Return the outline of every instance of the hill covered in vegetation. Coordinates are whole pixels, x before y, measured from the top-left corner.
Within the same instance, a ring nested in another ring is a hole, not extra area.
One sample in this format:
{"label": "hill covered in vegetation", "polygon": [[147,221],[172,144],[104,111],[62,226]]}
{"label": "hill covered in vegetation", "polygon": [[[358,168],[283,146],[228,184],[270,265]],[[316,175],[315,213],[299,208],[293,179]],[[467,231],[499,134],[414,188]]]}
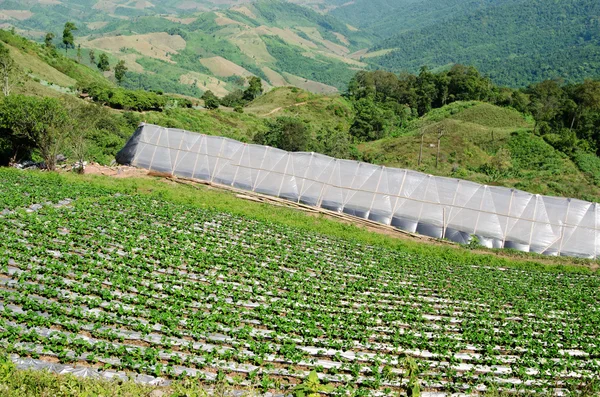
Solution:
{"label": "hill covered in vegetation", "polygon": [[[177,8],[176,1],[155,7],[132,8],[128,5],[97,3],[95,11],[67,12],[60,16],[52,14],[62,10],[64,5],[39,5],[31,7],[33,14],[20,20],[11,19],[11,24],[42,41],[47,31],[53,34],[60,49],[64,47],[61,41],[64,23],[73,22],[77,28],[74,32],[74,47],[81,47],[66,54],[82,63],[92,66],[101,54],[108,55],[111,65],[123,60],[128,70],[123,78],[125,87],[135,89],[168,90],[187,95],[199,95],[209,90],[221,97],[243,86],[243,78],[254,76],[261,78],[265,87],[292,85],[314,92],[327,93],[343,89],[356,70],[366,68],[367,64],[352,58],[348,55],[372,45],[372,35],[353,30],[337,19],[291,3],[274,0],[261,0],[256,2],[219,10],[198,12],[193,9]],[[138,10],[138,13],[120,15],[118,10]],[[76,10],[81,2],[72,1]]]}
{"label": "hill covered in vegetation", "polygon": [[559,78],[572,83],[598,77],[600,66],[600,22],[593,16],[599,14],[599,5],[593,0],[574,0],[555,2],[536,0],[361,0],[349,2],[340,0],[296,0],[292,2],[280,0],[232,1],[209,0],[196,2],[173,0],[158,3],[122,0],[85,2],[81,0],[54,2],[30,0],[23,2],[4,1],[0,6],[1,28],[15,27],[17,31],[41,42],[51,32],[61,49],[62,26],[67,22],[75,23],[74,48],[67,55],[91,66],[97,61],[89,53],[105,54],[113,65],[122,60],[128,68],[123,80],[126,88],[171,91],[186,95],[198,96],[209,90],[221,97],[243,87],[242,79],[252,75],[261,78],[266,88],[291,85],[316,93],[343,91],[356,70],[382,69],[396,72],[405,71],[415,73],[424,65],[434,70],[446,70],[455,64],[474,65],[495,83],[513,87],[522,87],[551,78]]}
{"label": "hill covered in vegetation", "polygon": [[5,31],[0,31],[0,61],[11,60],[15,66],[9,76],[10,94],[0,102],[0,157],[3,163],[18,159],[43,159],[53,152],[39,146],[45,144],[70,156],[109,164],[140,122],[144,122],[233,138],[244,142],[264,144],[291,151],[313,151],[336,157],[420,170],[428,173],[473,180],[483,183],[510,186],[536,193],[569,196],[597,201],[600,197],[600,138],[597,133],[600,126],[600,82],[591,80],[580,84],[562,85],[552,79],[524,89],[512,89],[496,86],[474,68],[458,65],[449,70],[435,73],[423,67],[418,75],[359,71],[352,78],[344,95],[311,93],[296,87],[281,87],[265,91],[259,78],[250,79],[250,87],[234,91],[220,99],[207,92],[201,98],[153,91],[134,90],[118,85],[114,75],[103,73],[67,57],[55,48],[35,43]]}
{"label": "hill covered in vegetation", "polygon": [[[501,1],[477,1],[455,2],[437,1],[412,4],[409,10],[416,11],[414,15],[398,10],[388,21],[383,23],[383,32],[391,33],[393,26],[401,27],[397,33],[375,46],[372,51],[387,49],[392,51],[368,60],[389,70],[399,71],[403,70],[416,71],[424,64],[432,68],[446,67],[456,63],[474,65],[498,84],[514,87],[524,86],[547,79],[559,78],[571,82],[578,82],[587,77],[598,77],[600,73],[600,20],[592,15],[600,15],[600,3],[593,0],[574,0],[555,2],[535,0],[505,0]],[[408,23],[401,22],[409,17]]]}

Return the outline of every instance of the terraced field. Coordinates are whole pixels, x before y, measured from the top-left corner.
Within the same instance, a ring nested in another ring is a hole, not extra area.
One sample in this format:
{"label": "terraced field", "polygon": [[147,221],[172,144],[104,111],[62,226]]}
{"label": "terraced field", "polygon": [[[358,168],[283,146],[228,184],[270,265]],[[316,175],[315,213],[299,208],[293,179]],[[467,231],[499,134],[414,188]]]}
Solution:
{"label": "terraced field", "polygon": [[167,379],[193,375],[208,383],[223,380],[242,387],[251,385],[277,394],[303,381],[311,370],[316,370],[322,383],[336,386],[340,394],[355,388],[366,394],[392,393],[407,387],[405,357],[413,358],[418,365],[418,376],[424,393],[481,392],[491,389],[539,391],[592,391],[600,369],[600,348],[598,341],[600,322],[600,276],[588,272],[534,271],[451,263],[439,256],[418,255],[305,232],[295,228],[164,201],[145,195],[131,195],[92,186],[64,184],[58,179],[41,184],[33,174],[0,171],[0,270],[0,346],[15,356],[87,368],[87,374],[102,370],[137,372]]}

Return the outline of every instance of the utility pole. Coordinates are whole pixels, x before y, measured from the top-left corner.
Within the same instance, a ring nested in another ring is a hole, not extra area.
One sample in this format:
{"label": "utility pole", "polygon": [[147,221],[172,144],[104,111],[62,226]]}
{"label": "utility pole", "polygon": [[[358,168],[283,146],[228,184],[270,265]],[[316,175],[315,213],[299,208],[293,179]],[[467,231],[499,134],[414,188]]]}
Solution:
{"label": "utility pole", "polygon": [[421,138],[420,149],[418,159],[418,166],[422,165],[421,164],[422,159],[422,155],[424,140],[425,130],[423,127],[420,132]]}
{"label": "utility pole", "polygon": [[443,126],[438,130],[437,145],[436,166],[436,170],[437,169],[439,164],[440,146],[441,139],[444,135],[445,131]]}

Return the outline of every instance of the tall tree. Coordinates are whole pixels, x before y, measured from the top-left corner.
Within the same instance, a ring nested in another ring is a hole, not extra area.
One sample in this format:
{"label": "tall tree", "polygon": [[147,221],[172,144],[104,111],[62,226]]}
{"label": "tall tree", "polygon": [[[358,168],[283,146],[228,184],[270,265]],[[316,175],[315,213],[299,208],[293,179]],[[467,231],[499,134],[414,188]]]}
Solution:
{"label": "tall tree", "polygon": [[108,57],[105,53],[101,53],[99,57],[99,60],[97,66],[100,71],[105,72],[110,71],[110,65]]}
{"label": "tall tree", "polygon": [[77,59],[78,63],[81,63],[82,57],[81,49],[81,45],[80,43],[77,47]]}
{"label": "tall tree", "polygon": [[66,140],[69,120],[68,115],[61,103],[55,98],[39,98],[20,95],[10,95],[0,102],[0,130],[8,134],[14,148],[18,151],[18,145],[24,145],[23,149],[29,150],[36,148],[40,153],[48,169],[54,170],[57,153],[64,148]]}
{"label": "tall tree", "polygon": [[255,76],[253,76],[249,78],[249,86],[244,92],[244,99],[249,100],[249,101],[253,100],[262,94],[263,92],[262,82],[260,78]]}
{"label": "tall tree", "polygon": [[205,108],[212,110],[216,109],[219,107],[220,103],[218,98],[211,90],[205,92],[201,98],[202,99],[203,99],[205,104]]}
{"label": "tall tree", "polygon": [[70,22],[66,22],[64,26],[63,33],[63,43],[65,46],[65,50],[66,54],[68,52],[68,48],[70,47],[74,48],[74,38],[73,31],[77,30],[77,28],[74,23]]}
{"label": "tall tree", "polygon": [[54,47],[53,40],[55,37],[54,33],[50,32],[48,32],[45,37],[45,38],[44,42],[46,47],[50,49]]}
{"label": "tall tree", "polygon": [[118,83],[121,84],[126,72],[127,72],[128,68],[126,66],[124,61],[123,60],[119,60],[115,67],[114,72],[115,70],[115,77]]}
{"label": "tall tree", "polygon": [[574,102],[578,105],[570,125],[570,129],[572,130],[575,124],[576,120],[583,111],[588,110],[596,112],[600,112],[600,81],[589,80],[585,80],[584,83],[578,85],[574,90],[573,96]]}
{"label": "tall tree", "polygon": [[9,50],[4,45],[0,44],[0,74],[2,78],[2,89],[4,96],[10,95],[11,91],[16,79],[17,71],[17,66],[12,57]]}
{"label": "tall tree", "polygon": [[280,149],[293,152],[302,151],[306,151],[310,149],[311,139],[312,134],[307,124],[296,118],[288,117],[278,117],[277,119],[268,123],[269,128],[268,131],[258,133],[255,137],[255,141],[260,144],[276,147]]}
{"label": "tall tree", "polygon": [[565,94],[559,82],[555,80],[547,80],[538,84],[528,88],[528,92],[530,95],[531,102],[529,108],[535,120],[534,132],[535,134],[538,130],[540,123],[548,123],[557,116],[560,111],[565,99]]}
{"label": "tall tree", "polygon": [[437,90],[435,82],[435,75],[429,71],[429,69],[424,65],[421,69],[416,81],[416,90],[418,97],[417,103],[419,115],[423,115],[431,110],[433,102],[437,99]]}
{"label": "tall tree", "polygon": [[96,64],[95,51],[92,49],[90,49],[89,53],[89,57],[90,63],[94,65]]}

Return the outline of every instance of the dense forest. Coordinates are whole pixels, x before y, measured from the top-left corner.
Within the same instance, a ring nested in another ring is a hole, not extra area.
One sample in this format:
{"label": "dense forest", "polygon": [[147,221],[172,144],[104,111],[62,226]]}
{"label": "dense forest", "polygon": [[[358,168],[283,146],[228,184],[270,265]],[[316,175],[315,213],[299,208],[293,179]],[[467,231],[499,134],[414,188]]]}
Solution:
{"label": "dense forest", "polygon": [[587,77],[597,77],[600,72],[600,20],[594,16],[600,15],[600,2],[593,0],[571,0],[556,2],[537,0],[506,0],[495,6],[490,6],[446,19],[419,29],[402,32],[381,42],[375,49],[397,49],[372,61],[389,70],[417,70],[423,65],[436,68],[458,63],[474,65],[498,84],[516,87],[521,87],[548,79],[561,78],[569,82],[578,82]]}

